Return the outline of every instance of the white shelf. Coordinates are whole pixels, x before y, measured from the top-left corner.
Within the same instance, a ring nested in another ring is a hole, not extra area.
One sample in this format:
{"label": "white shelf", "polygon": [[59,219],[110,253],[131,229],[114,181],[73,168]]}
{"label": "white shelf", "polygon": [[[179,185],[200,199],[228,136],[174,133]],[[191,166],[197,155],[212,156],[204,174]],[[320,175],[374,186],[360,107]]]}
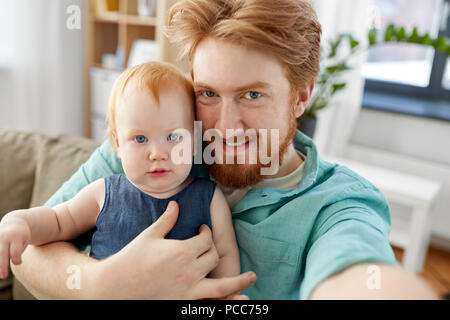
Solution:
{"label": "white shelf", "polygon": [[389,240],[391,244],[392,245],[401,248],[405,249],[407,248],[410,241],[408,231],[394,228],[392,228],[390,233]]}

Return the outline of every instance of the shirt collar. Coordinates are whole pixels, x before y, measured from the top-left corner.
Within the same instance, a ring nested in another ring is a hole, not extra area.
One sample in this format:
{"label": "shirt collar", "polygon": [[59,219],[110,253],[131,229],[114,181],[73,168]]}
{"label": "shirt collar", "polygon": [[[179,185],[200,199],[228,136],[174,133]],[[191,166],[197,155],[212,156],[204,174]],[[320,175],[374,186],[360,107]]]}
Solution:
{"label": "shirt collar", "polygon": [[301,182],[296,190],[297,193],[301,192],[313,185],[316,180],[318,174],[319,168],[319,157],[316,145],[311,138],[301,132],[298,129],[294,137],[294,148],[299,151],[306,155],[306,161],[304,169],[302,181]]}

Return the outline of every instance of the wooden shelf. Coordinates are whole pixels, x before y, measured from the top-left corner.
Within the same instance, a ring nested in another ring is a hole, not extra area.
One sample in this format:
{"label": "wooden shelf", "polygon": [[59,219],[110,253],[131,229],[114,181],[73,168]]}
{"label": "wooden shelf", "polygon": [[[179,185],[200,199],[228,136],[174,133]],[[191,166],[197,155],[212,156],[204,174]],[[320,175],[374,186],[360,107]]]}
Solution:
{"label": "wooden shelf", "polygon": [[106,23],[119,23],[120,15],[116,13],[114,13],[110,14],[94,15],[90,18],[93,22]]}
{"label": "wooden shelf", "polygon": [[131,15],[126,15],[119,18],[120,22],[123,23],[130,25],[153,26],[157,26],[157,18],[155,17],[143,17]]}
{"label": "wooden shelf", "polygon": [[122,71],[125,69],[123,68],[108,68],[99,63],[95,63],[91,66],[93,67],[107,70],[115,70]]}
{"label": "wooden shelf", "polygon": [[135,25],[157,27],[157,17],[142,17],[133,15],[111,14],[104,14],[102,15],[97,15],[92,17],[93,22],[102,23],[112,23],[130,25]]}
{"label": "wooden shelf", "polygon": [[[154,40],[158,46],[159,55],[158,60],[172,63],[186,71],[188,66],[186,62],[176,63],[176,51],[170,44],[163,32],[163,27],[167,22],[169,8],[178,0],[157,0],[155,14],[150,17],[142,17],[138,15],[137,8],[137,0],[118,0],[118,11],[99,13],[98,8],[94,9],[89,0],[83,0],[83,21],[88,21],[83,26],[84,56],[84,68],[83,72],[84,92],[84,136],[92,138],[91,133],[91,128],[95,128],[95,118],[91,117],[91,105],[94,94],[90,91],[93,87],[98,88],[99,86],[92,86],[90,76],[90,69],[94,67],[106,70],[104,78],[110,80],[106,74],[115,74],[114,71],[123,70],[128,64],[128,60],[131,48],[135,40],[140,39]],[[102,66],[102,56],[105,54],[115,54],[120,51],[123,55],[122,64],[119,68],[109,69]],[[101,89],[107,92],[102,94],[110,95],[106,89]],[[95,92],[95,97],[97,97],[98,92]],[[104,102],[107,99],[99,99]]]}

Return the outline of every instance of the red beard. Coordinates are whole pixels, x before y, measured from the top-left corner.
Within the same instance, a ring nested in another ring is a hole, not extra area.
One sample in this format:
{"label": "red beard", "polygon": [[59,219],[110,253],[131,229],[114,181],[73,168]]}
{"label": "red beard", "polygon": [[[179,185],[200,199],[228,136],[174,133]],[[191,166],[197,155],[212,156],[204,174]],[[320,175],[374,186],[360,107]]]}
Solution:
{"label": "red beard", "polygon": [[[235,155],[233,164],[226,164],[224,159],[223,164],[218,164],[206,165],[206,169],[212,177],[222,185],[229,188],[237,189],[254,185],[259,182],[268,177],[267,175],[261,175],[261,168],[270,167],[272,163],[265,164],[261,164],[259,154],[259,133],[257,133],[258,143],[257,151],[258,149],[257,164],[237,164],[237,156]],[[287,134],[283,141],[281,143],[279,149],[279,166],[282,167],[284,155],[292,141],[297,129],[297,122],[294,114],[291,113],[289,119],[289,126]],[[270,156],[271,150],[270,140],[268,137],[267,155]]]}

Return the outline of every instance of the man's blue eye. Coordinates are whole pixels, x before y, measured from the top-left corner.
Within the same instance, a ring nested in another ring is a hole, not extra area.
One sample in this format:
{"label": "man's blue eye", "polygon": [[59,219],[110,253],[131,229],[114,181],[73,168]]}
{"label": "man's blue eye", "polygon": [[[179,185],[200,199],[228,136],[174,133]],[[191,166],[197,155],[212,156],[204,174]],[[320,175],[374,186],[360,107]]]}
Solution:
{"label": "man's blue eye", "polygon": [[144,143],[148,141],[148,140],[145,136],[139,135],[140,136],[136,136],[134,140],[138,143]]}
{"label": "man's blue eye", "polygon": [[167,138],[169,142],[170,141],[179,141],[181,137],[180,135],[175,133],[170,133],[172,134],[169,134]]}
{"label": "man's blue eye", "polygon": [[250,99],[253,100],[258,98],[262,95],[260,93],[252,91],[248,91],[250,92],[245,93],[245,95],[244,95],[246,99]]}
{"label": "man's blue eye", "polygon": [[215,93],[211,91],[205,91],[201,94],[204,96],[210,98],[215,96]]}

